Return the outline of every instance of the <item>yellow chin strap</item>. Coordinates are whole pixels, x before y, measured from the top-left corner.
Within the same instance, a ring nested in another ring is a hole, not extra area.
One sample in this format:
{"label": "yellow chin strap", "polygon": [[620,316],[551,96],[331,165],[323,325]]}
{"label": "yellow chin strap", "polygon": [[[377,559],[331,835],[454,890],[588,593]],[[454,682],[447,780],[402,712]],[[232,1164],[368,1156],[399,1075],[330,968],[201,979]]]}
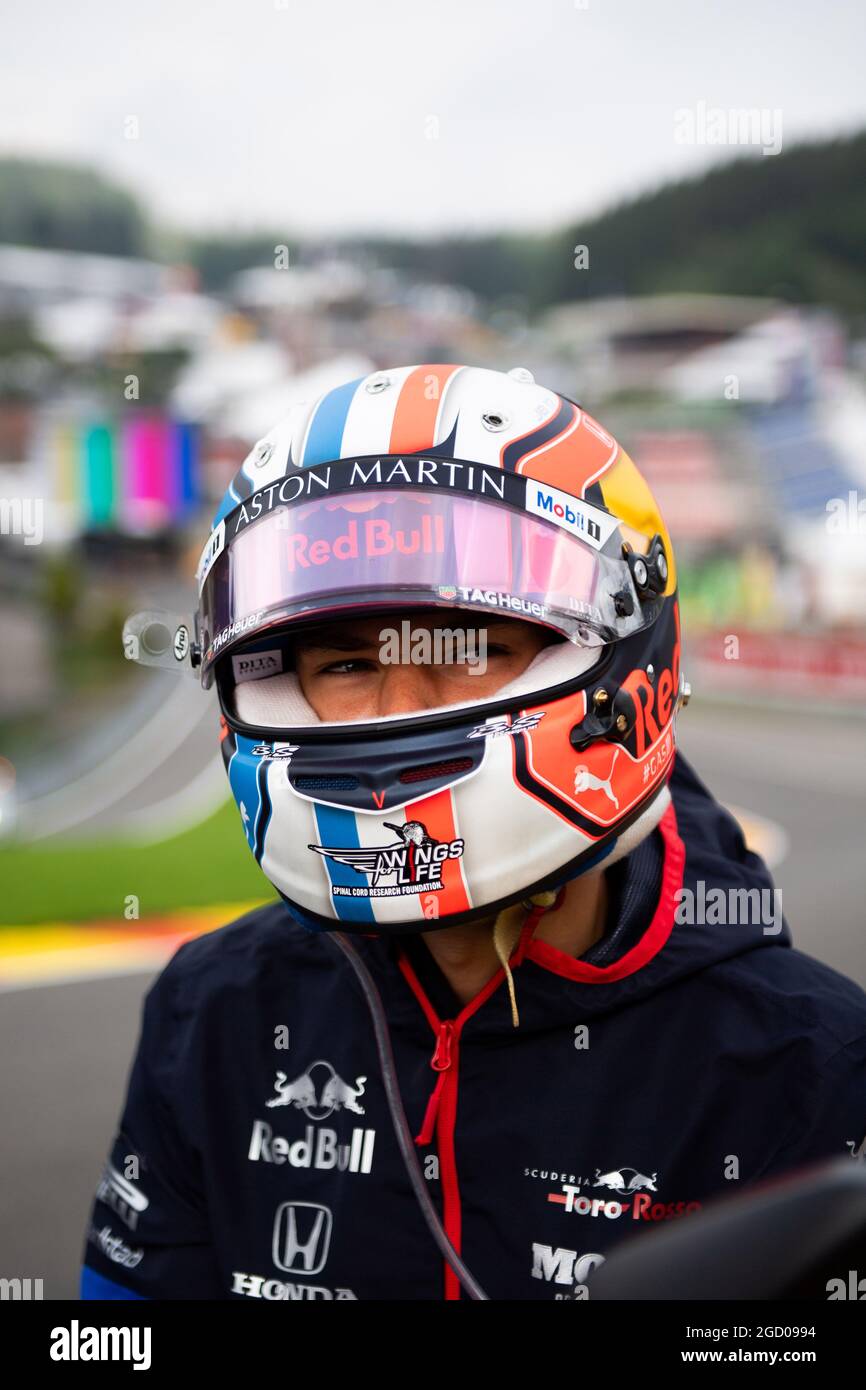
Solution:
{"label": "yellow chin strap", "polygon": [[493,942],[498,957],[505,971],[510,999],[513,1027],[519,1027],[519,1019],[514,982],[509,963],[510,958],[519,941],[522,929],[527,919],[527,908],[531,906],[537,919],[557,901],[558,890],[550,890],[533,896],[524,902],[502,910],[498,915],[493,927]]}

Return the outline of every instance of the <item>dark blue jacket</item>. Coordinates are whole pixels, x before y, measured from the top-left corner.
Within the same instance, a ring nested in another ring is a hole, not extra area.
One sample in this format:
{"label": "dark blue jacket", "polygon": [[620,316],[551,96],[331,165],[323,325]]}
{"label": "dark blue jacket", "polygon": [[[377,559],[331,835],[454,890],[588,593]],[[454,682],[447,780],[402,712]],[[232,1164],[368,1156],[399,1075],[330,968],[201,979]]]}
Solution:
{"label": "dark blue jacket", "polygon": [[[591,1292],[591,1270],[616,1243],[772,1174],[858,1148],[866,1130],[866,995],[852,981],[792,947],[788,925],[778,917],[768,870],[680,754],[670,782],[674,802],[657,830],[609,872],[610,908],[607,933],[579,960],[523,933],[511,962],[521,1026],[514,1028],[502,970],[463,1008],[420,937],[355,937],[385,1004],[403,1100],[430,1192],[452,1242],[491,1299],[575,1298]],[[357,978],[333,940],[300,926],[280,902],[180,947],[148,993],[122,1120],[92,1210],[82,1287],[84,1297],[437,1300],[462,1296],[425,1226],[401,1160],[380,1077],[371,1018]]]}

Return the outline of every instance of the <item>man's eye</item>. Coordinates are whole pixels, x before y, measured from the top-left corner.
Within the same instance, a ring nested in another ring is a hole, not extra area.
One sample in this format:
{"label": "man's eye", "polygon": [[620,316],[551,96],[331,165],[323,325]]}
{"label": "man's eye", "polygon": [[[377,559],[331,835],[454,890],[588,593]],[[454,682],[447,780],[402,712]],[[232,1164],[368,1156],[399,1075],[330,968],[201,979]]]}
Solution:
{"label": "man's eye", "polygon": [[353,674],[361,671],[374,669],[374,663],[368,660],[360,659],[347,659],[330,663],[319,668],[318,674]]}

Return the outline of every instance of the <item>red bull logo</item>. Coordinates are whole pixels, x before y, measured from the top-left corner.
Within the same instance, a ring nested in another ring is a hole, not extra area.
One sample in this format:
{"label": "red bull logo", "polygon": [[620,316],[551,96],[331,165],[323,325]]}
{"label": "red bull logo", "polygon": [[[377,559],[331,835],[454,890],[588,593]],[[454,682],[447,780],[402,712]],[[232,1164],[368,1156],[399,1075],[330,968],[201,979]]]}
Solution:
{"label": "red bull logo", "polygon": [[331,541],[321,536],[313,537],[302,531],[295,532],[287,540],[286,559],[289,572],[340,562],[357,560],[362,557],[375,559],[392,555],[444,554],[446,549],[444,519],[438,514],[421,516],[418,527],[396,528],[387,517],[367,518],[362,524],[354,519],[348,522],[346,530]]}
{"label": "red bull logo", "polygon": [[310,1168],[369,1174],[372,1170],[376,1130],[354,1127],[348,1141],[342,1141],[335,1130],[325,1127],[317,1129],[311,1124],[305,1126],[303,1136],[292,1139],[277,1134],[267,1121],[256,1119],[253,1124],[247,1156],[250,1161],[301,1168]]}
{"label": "red bull logo", "polygon": [[286,1072],[277,1071],[274,1087],[275,1095],[265,1102],[268,1108],[291,1106],[302,1110],[310,1119],[318,1121],[329,1117],[335,1110],[346,1109],[360,1115],[364,1114],[364,1108],[359,1102],[364,1093],[367,1079],[366,1075],[357,1077],[353,1086],[342,1079],[329,1062],[322,1060],[317,1060],[298,1076],[290,1080]]}

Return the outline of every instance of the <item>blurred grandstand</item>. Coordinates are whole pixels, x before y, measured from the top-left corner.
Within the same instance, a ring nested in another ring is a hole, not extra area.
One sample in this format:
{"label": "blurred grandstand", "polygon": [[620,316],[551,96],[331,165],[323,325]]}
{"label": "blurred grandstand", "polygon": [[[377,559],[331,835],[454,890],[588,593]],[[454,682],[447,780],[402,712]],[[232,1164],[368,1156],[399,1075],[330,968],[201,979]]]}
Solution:
{"label": "blurred grandstand", "polygon": [[[0,497],[4,511],[0,559],[0,640],[16,657],[0,667],[0,828],[30,838],[192,824],[220,804],[223,794],[210,735],[214,712],[193,685],[172,695],[123,662],[118,634],[125,612],[148,605],[184,612],[191,602],[193,569],[215,503],[249,448],[295,398],[312,398],[341,381],[396,362],[463,361],[505,368],[521,364],[598,415],[639,462],[661,502],[679,551],[689,675],[705,697],[796,702],[820,692],[822,700],[860,709],[866,689],[866,638],[861,601],[866,571],[861,498],[866,488],[866,385],[856,327],[837,309],[768,295],[676,292],[604,295],[550,304],[533,313],[503,293],[494,303],[462,284],[432,279],[368,246],[307,248],[291,264],[231,261],[220,278],[191,262],[0,244]],[[177,705],[172,746],[158,749],[148,732],[167,700]],[[138,777],[120,770],[139,744],[151,749]]]}

